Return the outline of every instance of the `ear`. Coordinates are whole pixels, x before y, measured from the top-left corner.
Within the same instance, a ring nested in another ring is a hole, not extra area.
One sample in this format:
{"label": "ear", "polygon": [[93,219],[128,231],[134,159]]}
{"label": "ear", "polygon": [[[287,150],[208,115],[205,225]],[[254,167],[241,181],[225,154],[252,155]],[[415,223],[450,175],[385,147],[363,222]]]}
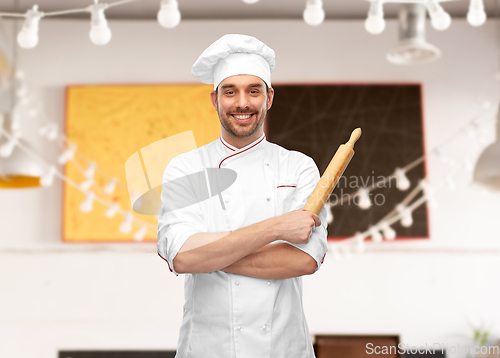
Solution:
{"label": "ear", "polygon": [[212,90],[210,94],[212,104],[215,110],[217,111],[217,98],[216,91],[214,90]]}
{"label": "ear", "polygon": [[267,101],[267,109],[268,111],[271,107],[273,102],[274,96],[274,90],[271,86],[269,89],[269,93]]}

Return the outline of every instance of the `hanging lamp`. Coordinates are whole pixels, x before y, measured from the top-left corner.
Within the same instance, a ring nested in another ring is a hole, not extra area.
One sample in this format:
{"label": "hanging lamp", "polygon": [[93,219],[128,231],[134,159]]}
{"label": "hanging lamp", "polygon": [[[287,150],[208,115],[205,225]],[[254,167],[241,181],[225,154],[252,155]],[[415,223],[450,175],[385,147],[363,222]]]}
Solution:
{"label": "hanging lamp", "polygon": [[484,149],[476,163],[473,178],[474,182],[486,188],[497,191],[500,191],[500,107],[497,113],[496,134],[496,141]]}
{"label": "hanging lamp", "polygon": [[426,12],[425,5],[421,3],[401,3],[399,13],[399,43],[397,47],[389,51],[386,57],[391,63],[404,65],[428,63],[437,60],[441,55],[440,49],[426,42],[425,37]]}

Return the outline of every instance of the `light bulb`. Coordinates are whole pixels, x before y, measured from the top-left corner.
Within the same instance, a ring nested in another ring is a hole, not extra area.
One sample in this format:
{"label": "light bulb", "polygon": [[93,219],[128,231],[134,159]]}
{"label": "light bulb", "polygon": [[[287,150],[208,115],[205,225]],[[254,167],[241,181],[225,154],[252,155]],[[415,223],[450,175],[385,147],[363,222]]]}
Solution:
{"label": "light bulb", "polygon": [[54,166],[50,166],[49,170],[40,178],[40,185],[43,187],[50,187],[53,183],[54,177],[56,172],[56,168]]}
{"label": "light bulb", "polygon": [[144,238],[145,234],[147,230],[148,229],[144,226],[143,225],[134,235],[134,240],[138,241],[142,241]]}
{"label": "light bulb", "polygon": [[251,4],[257,3],[259,0],[243,0],[244,3]]}
{"label": "light bulb", "polygon": [[118,210],[119,209],[119,205],[116,203],[115,203],[109,207],[105,212],[105,216],[108,218],[110,218],[114,217],[114,216]]}
{"label": "light bulb", "polygon": [[90,161],[88,168],[83,172],[84,176],[88,179],[93,178],[95,173],[96,165],[95,161]]}
{"label": "light bulb", "polygon": [[357,233],[356,233],[353,239],[354,239],[355,243],[356,244],[355,249],[357,253],[361,253],[365,251],[364,237],[359,232]]}
{"label": "light bulb", "polygon": [[0,157],[7,158],[11,156],[18,142],[18,138],[17,137],[13,137],[6,141],[0,148]]}
{"label": "light bulb", "polygon": [[25,49],[29,49],[33,48],[37,45],[39,40],[38,33],[34,31],[31,31],[23,29],[19,33],[17,37],[17,41],[20,47],[24,48]]}
{"label": "light bulb", "polygon": [[383,238],[382,236],[376,227],[371,227],[369,230],[370,236],[371,236],[373,241],[379,243],[377,242],[381,242]]}
{"label": "light bulb", "polygon": [[409,227],[413,224],[412,211],[408,208],[401,204],[397,204],[396,208],[399,213],[401,217],[401,225],[405,227]]}
{"label": "light bulb", "polygon": [[404,170],[400,168],[396,168],[395,172],[396,180],[397,180],[396,185],[399,190],[403,191],[407,190],[410,186],[410,182],[406,175]]}
{"label": "light bulb", "polygon": [[431,21],[432,26],[437,30],[441,31],[447,29],[451,24],[451,18],[449,14],[444,11],[440,4],[438,4],[437,0],[428,0],[427,7]]}
{"label": "light bulb", "polygon": [[322,7],[322,0],[309,0],[306,5],[306,7],[303,13],[303,18],[305,22],[309,25],[314,26],[320,25],[324,21],[325,13]]}
{"label": "light bulb", "polygon": [[103,190],[105,194],[111,195],[114,191],[116,187],[117,181],[117,179],[116,178],[112,178],[109,183],[105,186]]}
{"label": "light bulb", "polygon": [[52,123],[46,134],[46,136],[48,140],[53,141],[57,138],[58,134],[58,127],[56,123]]}
{"label": "light bulb", "polygon": [[368,14],[368,16],[365,22],[365,30],[371,34],[380,34],[385,28],[385,23],[382,4],[382,1],[378,0],[372,0]]}
{"label": "light bulb", "polygon": [[24,23],[22,28],[17,37],[17,41],[20,47],[27,49],[32,48],[36,46],[39,40],[38,34],[39,26],[39,22],[41,18],[44,14],[38,11],[38,6],[34,5],[32,9],[28,10],[25,15],[26,19]]}
{"label": "light bulb", "polygon": [[370,199],[369,197],[368,190],[367,190],[364,188],[360,188],[357,195],[359,195],[359,201],[358,205],[361,209],[366,210],[371,207],[372,204]]}
{"label": "light bulb", "polygon": [[471,26],[480,26],[484,24],[486,20],[486,14],[484,10],[484,5],[482,0],[471,0],[470,2],[469,9],[467,15],[467,20]]}
{"label": "light bulb", "polygon": [[124,221],[122,223],[119,228],[119,231],[124,234],[130,233],[130,232],[132,229],[132,224],[133,216],[131,212],[127,212],[125,215]]}
{"label": "light bulb", "polygon": [[95,193],[93,191],[89,191],[91,192],[88,192],[85,199],[80,205],[80,211],[84,213],[87,213],[91,211],[93,206],[93,201],[95,197]]}
{"label": "light bulb", "polygon": [[93,178],[90,178],[85,181],[81,183],[80,184],[79,186],[80,190],[85,191],[87,191],[94,183],[94,182]]}
{"label": "light bulb", "polygon": [[91,13],[91,29],[89,35],[92,42],[96,45],[104,45],[108,43],[111,39],[112,35],[110,28],[109,28],[103,11],[107,8],[107,4],[97,3],[89,6],[89,10]]}
{"label": "light bulb", "polygon": [[89,35],[92,42],[96,45],[104,45],[108,43],[111,39],[112,35],[111,31],[107,25],[97,25],[91,27],[91,30]]}
{"label": "light bulb", "polygon": [[157,15],[157,19],[160,25],[165,28],[173,28],[177,26],[180,22],[181,18],[181,14],[178,8],[178,4],[176,0],[163,0],[161,4],[161,8]]}
{"label": "light bulb", "polygon": [[68,147],[58,158],[58,163],[61,164],[61,165],[66,163],[74,158],[74,154],[76,150],[76,146],[74,143],[70,143]]}
{"label": "light bulb", "polygon": [[334,216],[332,212],[331,207],[328,203],[326,206],[327,212],[327,217],[326,219],[328,224],[331,224],[333,222]]}
{"label": "light bulb", "polygon": [[393,229],[385,222],[384,221],[381,225],[381,229],[383,234],[383,237],[387,240],[394,240],[395,236],[396,238],[396,233],[394,229]]}
{"label": "light bulb", "polygon": [[487,18],[486,14],[484,10],[480,11],[470,9],[467,14],[467,20],[471,26],[480,26],[484,24]]}

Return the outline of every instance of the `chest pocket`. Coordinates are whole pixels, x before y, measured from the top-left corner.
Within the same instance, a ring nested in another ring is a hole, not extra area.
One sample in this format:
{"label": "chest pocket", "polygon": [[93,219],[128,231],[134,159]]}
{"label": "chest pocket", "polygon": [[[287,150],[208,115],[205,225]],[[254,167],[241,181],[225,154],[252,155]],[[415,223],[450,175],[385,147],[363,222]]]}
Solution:
{"label": "chest pocket", "polygon": [[291,207],[293,197],[296,190],[297,181],[289,181],[278,184],[276,190],[277,196],[276,194],[277,214],[278,216],[289,212]]}

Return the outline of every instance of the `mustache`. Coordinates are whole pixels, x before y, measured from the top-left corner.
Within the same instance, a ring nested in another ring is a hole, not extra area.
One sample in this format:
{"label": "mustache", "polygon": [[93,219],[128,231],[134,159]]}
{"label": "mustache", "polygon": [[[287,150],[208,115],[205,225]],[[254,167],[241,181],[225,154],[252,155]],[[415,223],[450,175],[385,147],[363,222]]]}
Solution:
{"label": "mustache", "polygon": [[245,110],[234,110],[225,112],[229,115],[234,114],[246,114],[250,113],[254,114],[259,113],[259,111],[255,109],[251,108],[249,108]]}

